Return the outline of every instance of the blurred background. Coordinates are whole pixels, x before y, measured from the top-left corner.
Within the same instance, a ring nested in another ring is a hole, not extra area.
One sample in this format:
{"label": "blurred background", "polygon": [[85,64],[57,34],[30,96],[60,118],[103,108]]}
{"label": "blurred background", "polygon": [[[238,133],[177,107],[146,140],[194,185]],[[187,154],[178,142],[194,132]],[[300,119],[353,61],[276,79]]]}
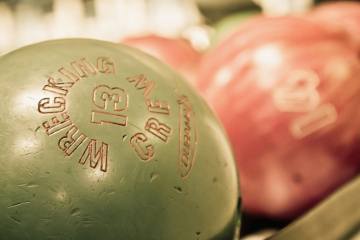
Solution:
{"label": "blurred background", "polygon": [[[358,149],[360,145],[360,117],[357,113],[360,99],[359,65],[360,47],[360,1],[276,0],[0,0],[0,55],[29,44],[51,39],[66,38],[93,38],[131,45],[151,54],[168,64],[185,77],[208,101],[224,124],[233,145],[239,168],[245,215],[242,220],[241,235],[243,239],[261,240],[272,234],[311,209],[333,192],[360,172],[360,157]],[[250,82],[258,82],[256,86]]]}
{"label": "blurred background", "polygon": [[[246,16],[249,12],[260,11],[260,0],[257,1],[258,5],[249,0],[134,0],[0,0],[0,52],[3,53],[12,49],[28,44],[49,39],[72,37],[79,37],[94,38],[112,41],[119,41],[125,37],[147,33],[153,33],[169,37],[179,37],[187,31],[191,33],[191,27],[200,26],[204,24],[214,24],[228,15],[235,13]],[[266,4],[272,5],[275,11],[292,11],[296,8],[302,10],[308,8],[311,4],[311,0],[289,0],[285,1],[273,0]],[[207,29],[201,31],[212,31],[211,27]],[[202,38],[203,44],[207,44],[206,40]],[[298,2],[296,6],[291,2]]]}

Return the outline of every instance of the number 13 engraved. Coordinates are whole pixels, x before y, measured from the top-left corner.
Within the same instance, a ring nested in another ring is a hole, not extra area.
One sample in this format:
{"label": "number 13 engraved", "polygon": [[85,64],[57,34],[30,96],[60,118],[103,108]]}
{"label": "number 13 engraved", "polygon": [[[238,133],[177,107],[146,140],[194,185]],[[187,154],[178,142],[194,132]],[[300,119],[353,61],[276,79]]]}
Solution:
{"label": "number 13 engraved", "polygon": [[124,90],[116,87],[112,88],[108,86],[104,85],[98,85],[93,91],[93,102],[97,109],[93,109],[91,116],[91,122],[97,124],[113,124],[117,125],[126,126],[127,124],[127,115],[123,113],[127,110],[128,106],[128,96]]}

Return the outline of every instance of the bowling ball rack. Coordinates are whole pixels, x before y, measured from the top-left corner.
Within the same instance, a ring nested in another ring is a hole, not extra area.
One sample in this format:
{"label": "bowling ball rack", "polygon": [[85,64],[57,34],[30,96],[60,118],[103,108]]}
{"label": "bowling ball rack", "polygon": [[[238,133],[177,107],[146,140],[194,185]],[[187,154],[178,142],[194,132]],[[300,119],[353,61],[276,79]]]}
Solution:
{"label": "bowling ball rack", "polygon": [[359,204],[360,196],[359,198],[360,188],[360,176],[357,177],[338,190],[318,205],[303,216],[293,222],[288,226],[281,230],[273,236],[268,239],[271,240],[286,240],[290,239],[294,240],[313,239],[325,239],[330,240],[351,239],[355,239],[356,235],[359,234],[360,226],[360,209]]}

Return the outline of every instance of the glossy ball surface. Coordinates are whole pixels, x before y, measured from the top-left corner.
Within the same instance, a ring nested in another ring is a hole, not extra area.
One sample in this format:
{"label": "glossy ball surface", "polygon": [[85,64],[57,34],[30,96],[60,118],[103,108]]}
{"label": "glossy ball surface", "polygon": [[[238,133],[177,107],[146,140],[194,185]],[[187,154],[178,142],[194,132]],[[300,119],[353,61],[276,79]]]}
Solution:
{"label": "glossy ball surface", "polygon": [[360,98],[359,63],[356,52],[342,35],[333,34],[310,20],[294,17],[281,17],[275,18],[259,17],[241,26],[236,32],[205,56],[200,70],[198,86],[216,111],[225,126],[235,150],[240,176],[240,180],[245,210],[252,213],[279,218],[291,218],[300,214],[326,196],[337,187],[358,173],[360,168],[359,150],[360,138],[360,113],[358,109]]}
{"label": "glossy ball surface", "polygon": [[235,163],[223,130],[205,103],[182,78],[160,62],[134,49],[116,44],[92,40],[75,39],[50,41],[26,47],[7,54],[0,59],[0,93],[2,100],[0,104],[0,124],[1,128],[0,143],[0,240],[49,239],[73,240],[124,239],[128,240],[151,239],[229,239],[233,234],[238,215],[238,189]]}

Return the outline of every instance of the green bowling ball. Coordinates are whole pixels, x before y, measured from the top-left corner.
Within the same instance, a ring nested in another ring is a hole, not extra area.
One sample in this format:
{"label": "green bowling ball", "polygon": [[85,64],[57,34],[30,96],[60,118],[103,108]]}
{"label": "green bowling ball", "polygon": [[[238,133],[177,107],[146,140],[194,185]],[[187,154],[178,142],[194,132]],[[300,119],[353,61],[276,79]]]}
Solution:
{"label": "green bowling ball", "polygon": [[231,149],[221,126],[207,105],[183,79],[167,67],[148,55],[128,47],[96,40],[73,39],[43,42],[14,51],[0,58],[0,152],[0,240],[152,240],[231,239],[238,221],[240,201],[236,169]]}
{"label": "green bowling ball", "polygon": [[245,22],[251,18],[255,17],[261,14],[261,12],[256,10],[247,10],[249,11],[245,11],[232,14],[225,17],[216,23],[214,26],[215,31],[212,37],[212,41],[215,45],[216,44],[233,33],[243,22]]}

